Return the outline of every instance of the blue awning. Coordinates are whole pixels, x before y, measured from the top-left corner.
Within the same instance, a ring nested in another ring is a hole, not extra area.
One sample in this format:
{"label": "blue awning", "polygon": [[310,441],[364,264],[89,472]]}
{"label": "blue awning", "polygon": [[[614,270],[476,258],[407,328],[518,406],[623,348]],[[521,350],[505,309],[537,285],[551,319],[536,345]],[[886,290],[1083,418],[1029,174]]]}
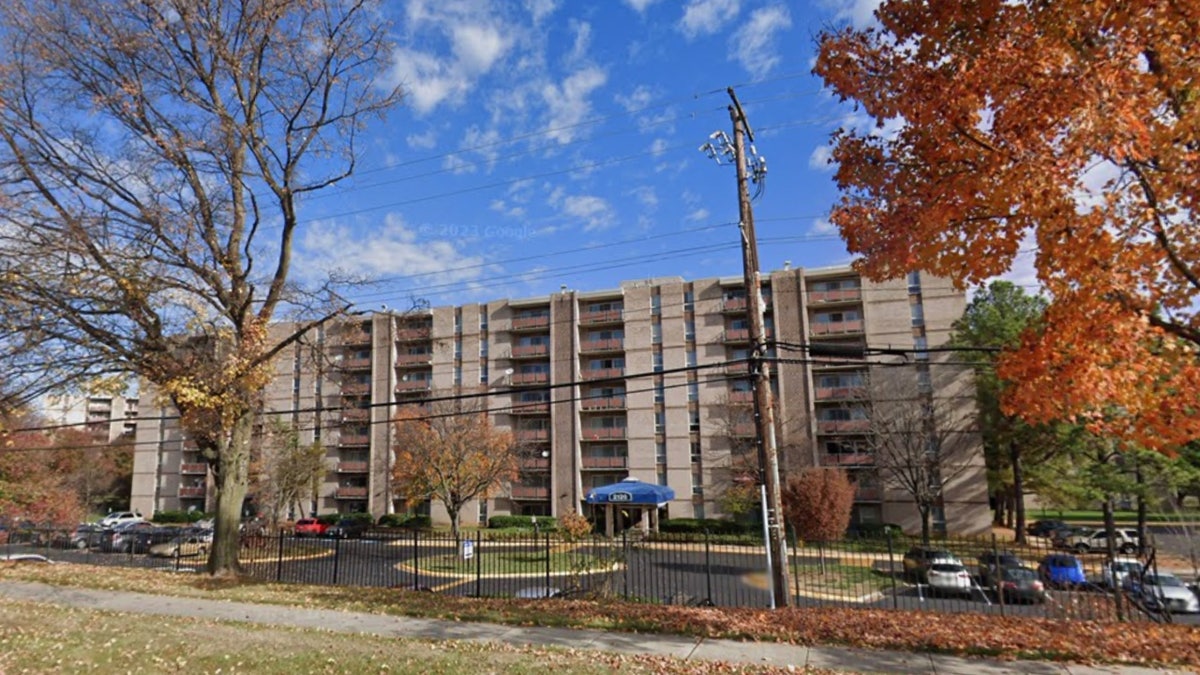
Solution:
{"label": "blue awning", "polygon": [[634,478],[627,478],[617,483],[592,489],[586,494],[586,502],[590,504],[617,504],[662,506],[675,498],[675,491],[668,486],[641,482]]}

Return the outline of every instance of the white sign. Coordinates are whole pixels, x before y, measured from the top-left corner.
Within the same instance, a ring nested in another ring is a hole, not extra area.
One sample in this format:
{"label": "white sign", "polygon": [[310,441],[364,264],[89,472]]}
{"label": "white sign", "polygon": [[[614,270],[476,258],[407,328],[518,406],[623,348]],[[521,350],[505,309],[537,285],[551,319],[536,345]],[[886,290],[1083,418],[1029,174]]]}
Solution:
{"label": "white sign", "polygon": [[473,558],[474,552],[474,541],[467,539],[462,542],[462,559],[467,560]]}
{"label": "white sign", "polygon": [[632,502],[633,500],[632,494],[628,492],[613,492],[609,494],[608,501],[611,502]]}

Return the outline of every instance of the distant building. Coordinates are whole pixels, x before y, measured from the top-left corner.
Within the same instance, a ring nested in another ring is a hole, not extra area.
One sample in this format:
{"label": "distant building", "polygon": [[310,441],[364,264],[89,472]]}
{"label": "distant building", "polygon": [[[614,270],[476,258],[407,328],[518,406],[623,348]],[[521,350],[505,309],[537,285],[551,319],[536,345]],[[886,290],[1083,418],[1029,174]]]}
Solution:
{"label": "distant building", "polygon": [[135,397],[123,397],[76,395],[58,395],[45,397],[42,402],[42,413],[50,424],[66,426],[83,426],[97,442],[111,442],[123,436],[133,437],[136,432],[139,407],[139,399]]}
{"label": "distant building", "polygon": [[[262,405],[297,424],[305,443],[320,439],[328,448],[329,470],[314,509],[320,512],[368,511],[376,516],[409,508],[388,480],[390,417],[396,406],[458,391],[488,389],[487,405],[497,425],[511,428],[519,440],[542,450],[531,453],[521,480],[465,512],[464,525],[498,514],[555,515],[582,508],[587,490],[629,477],[672,486],[676,494],[663,517],[719,517],[722,492],[757,465],[745,362],[750,350],[745,287],[740,278],[666,278],[627,282],[615,289],[591,291],[564,290],[547,296],[444,307],[400,315],[384,313],[343,321],[281,356]],[[872,427],[862,418],[861,384],[872,368],[853,348],[882,347],[906,350],[921,391],[972,414],[975,406],[970,371],[924,351],[946,342],[966,299],[945,280],[922,275],[885,283],[868,283],[847,267],[784,270],[763,276],[767,333],[779,362],[772,371],[783,470],[815,465],[842,465],[858,482],[855,523],[899,523],[909,531],[919,529],[919,518],[904,493],[879,474],[865,440]],[[144,511],[212,507],[207,467],[170,417],[156,413],[138,427],[132,505]],[[953,532],[981,532],[990,524],[982,445],[976,433],[935,515],[935,527]],[[843,348],[836,356],[810,356],[804,347],[814,342]],[[436,521],[446,519],[437,504],[426,505]],[[141,409],[153,409],[146,386]]]}

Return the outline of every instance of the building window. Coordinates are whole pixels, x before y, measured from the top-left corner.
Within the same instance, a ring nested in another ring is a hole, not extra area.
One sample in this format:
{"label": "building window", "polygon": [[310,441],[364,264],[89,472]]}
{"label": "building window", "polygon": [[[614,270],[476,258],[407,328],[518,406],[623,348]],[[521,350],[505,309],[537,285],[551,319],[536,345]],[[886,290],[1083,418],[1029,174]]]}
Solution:
{"label": "building window", "polygon": [[462,370],[461,366],[456,365],[454,368],[454,385],[462,385]]}
{"label": "building window", "polygon": [[686,356],[686,365],[689,367],[695,367],[697,364],[697,352],[693,349],[686,350],[685,358]]}
{"label": "building window", "polygon": [[690,458],[692,463],[700,463],[702,458],[700,439],[692,439],[690,442]]}
{"label": "building window", "polygon": [[651,324],[651,334],[652,344],[661,344],[662,340],[662,328],[660,323],[655,322]]}
{"label": "building window", "polygon": [[692,495],[703,495],[702,471],[698,468],[694,468],[691,473],[692,479]]}
{"label": "building window", "polygon": [[694,311],[694,294],[692,290],[688,290],[684,292],[684,311]]}
{"label": "building window", "polygon": [[664,384],[660,381],[655,384],[654,395],[654,401],[657,403],[663,403],[665,400],[665,388]]}
{"label": "building window", "polygon": [[654,353],[652,359],[653,357],[653,370],[656,372],[660,372],[664,369],[664,365],[663,356],[661,353]]}
{"label": "building window", "polygon": [[700,432],[700,415],[699,410],[689,410],[689,431],[694,432]]}
{"label": "building window", "polygon": [[923,310],[923,305],[919,303],[911,305],[912,327],[919,327],[925,325]]}
{"label": "building window", "polygon": [[665,412],[659,411],[655,413],[655,433],[665,433]]}
{"label": "building window", "polygon": [[927,361],[929,358],[927,337],[923,336],[914,337],[914,342],[915,358],[918,360]]}
{"label": "building window", "polygon": [[706,516],[705,507],[703,502],[698,502],[693,505],[694,513],[694,518],[703,520]]}
{"label": "building window", "polygon": [[914,271],[907,274],[908,292],[911,294],[916,294],[921,292],[921,283],[919,271]]}
{"label": "building window", "polygon": [[665,441],[656,441],[656,462],[659,464],[666,464],[667,460],[667,453]]}
{"label": "building window", "polygon": [[667,472],[665,468],[659,468],[657,471],[657,480],[659,485],[667,485]]}
{"label": "building window", "polygon": [[698,401],[699,395],[698,387],[698,383],[693,381],[694,382],[688,382],[687,386],[688,398],[689,401]]}
{"label": "building window", "polygon": [[661,315],[661,295],[655,294],[651,296],[651,305],[652,315]]}
{"label": "building window", "polygon": [[695,324],[694,320],[690,319],[685,321],[685,340],[694,341],[695,339]]}

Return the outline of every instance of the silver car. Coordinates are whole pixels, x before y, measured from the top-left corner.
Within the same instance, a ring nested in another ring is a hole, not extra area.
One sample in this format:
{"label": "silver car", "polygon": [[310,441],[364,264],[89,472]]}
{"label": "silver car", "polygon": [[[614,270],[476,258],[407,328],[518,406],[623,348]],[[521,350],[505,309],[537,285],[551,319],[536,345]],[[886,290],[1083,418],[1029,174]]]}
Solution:
{"label": "silver car", "polygon": [[1166,573],[1130,575],[1126,578],[1125,587],[1130,593],[1134,594],[1151,609],[1164,609],[1172,613],[1200,613],[1200,598],[1180,580],[1172,574]]}

